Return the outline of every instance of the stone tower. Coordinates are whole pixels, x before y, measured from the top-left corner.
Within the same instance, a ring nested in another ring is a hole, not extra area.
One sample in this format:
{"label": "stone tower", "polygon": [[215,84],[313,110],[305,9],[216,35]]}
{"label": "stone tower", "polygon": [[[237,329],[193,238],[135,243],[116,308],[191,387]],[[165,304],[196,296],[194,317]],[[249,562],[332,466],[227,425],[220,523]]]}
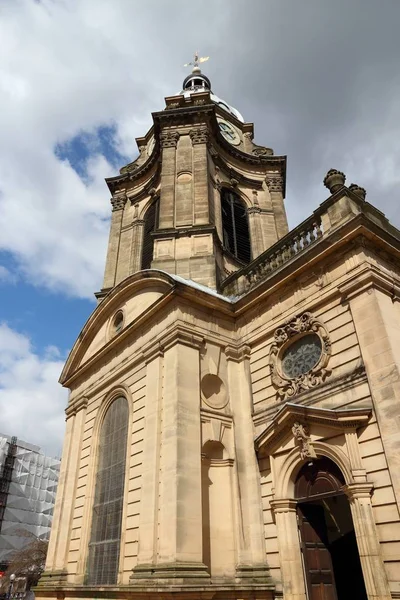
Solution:
{"label": "stone tower", "polygon": [[274,155],[272,149],[253,144],[253,123],[245,123],[240,113],[212,93],[209,79],[197,68],[184,80],[182,94],[166,98],[166,109],[153,114],[153,126],[145,137],[137,139],[140,154],[138,159],[122,168],[119,175],[107,180],[112,196],[112,221],[103,289],[98,296],[101,297],[125,278],[142,269],[160,269],[217,289],[229,273],[237,270],[258,256],[288,232],[283,200],[285,189],[286,157]]}
{"label": "stone tower", "polygon": [[166,98],[166,109],[153,115],[154,125],[145,137],[137,139],[140,157],[106,182],[112,193],[112,220],[103,288],[96,294],[99,302],[76,341],[61,375],[61,383],[71,390],[66,416],[66,430],[59,486],[45,572],[36,591],[37,599],[244,600],[348,600],[389,600],[400,597],[400,422],[399,418],[400,392],[400,234],[375,207],[365,201],[365,190],[354,183],[346,187],[344,174],[332,168],[323,180],[330,193],[307,219],[288,233],[283,202],[286,160],[253,143],[253,128],[236,110],[212,94],[210,82],[196,67],[185,80],[181,94]]}

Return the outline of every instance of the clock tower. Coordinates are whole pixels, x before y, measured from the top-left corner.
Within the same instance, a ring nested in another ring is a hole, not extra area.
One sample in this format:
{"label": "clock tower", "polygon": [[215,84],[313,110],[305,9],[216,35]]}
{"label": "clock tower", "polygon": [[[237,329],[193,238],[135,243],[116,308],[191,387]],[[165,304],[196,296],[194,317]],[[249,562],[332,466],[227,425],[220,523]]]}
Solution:
{"label": "clock tower", "polygon": [[191,74],[184,80],[181,94],[166,98],[165,110],[153,114],[153,126],[144,137],[137,139],[140,155],[135,161],[123,167],[118,176],[106,180],[112,195],[112,221],[103,289],[99,294],[100,298],[126,277],[142,269],[159,269],[197,282],[217,290],[226,277],[249,263],[287,233],[287,224],[283,200],[285,191],[286,156],[274,156],[273,150],[253,143],[253,124],[245,122],[240,113],[212,92],[210,81],[195,64]]}

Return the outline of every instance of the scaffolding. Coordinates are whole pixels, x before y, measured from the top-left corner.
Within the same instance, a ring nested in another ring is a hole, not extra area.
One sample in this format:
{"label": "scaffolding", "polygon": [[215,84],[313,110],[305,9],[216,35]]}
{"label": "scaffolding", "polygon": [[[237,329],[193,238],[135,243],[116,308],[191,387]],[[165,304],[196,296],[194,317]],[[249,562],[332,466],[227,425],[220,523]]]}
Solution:
{"label": "scaffolding", "polygon": [[49,538],[60,468],[60,459],[45,456],[39,447],[19,440],[15,438],[0,434],[0,570],[5,570],[13,554],[36,538],[45,540]]}

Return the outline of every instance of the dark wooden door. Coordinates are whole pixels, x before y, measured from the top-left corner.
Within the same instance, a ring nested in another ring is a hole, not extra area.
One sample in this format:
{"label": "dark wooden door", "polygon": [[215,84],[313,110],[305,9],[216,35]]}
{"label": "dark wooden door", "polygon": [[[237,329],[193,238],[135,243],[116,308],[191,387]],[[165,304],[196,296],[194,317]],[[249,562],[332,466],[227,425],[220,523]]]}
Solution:
{"label": "dark wooden door", "polygon": [[337,596],[333,569],[331,557],[328,545],[327,530],[323,507],[318,505],[310,504],[299,504],[297,509],[306,576],[308,587],[309,600],[337,600]]}

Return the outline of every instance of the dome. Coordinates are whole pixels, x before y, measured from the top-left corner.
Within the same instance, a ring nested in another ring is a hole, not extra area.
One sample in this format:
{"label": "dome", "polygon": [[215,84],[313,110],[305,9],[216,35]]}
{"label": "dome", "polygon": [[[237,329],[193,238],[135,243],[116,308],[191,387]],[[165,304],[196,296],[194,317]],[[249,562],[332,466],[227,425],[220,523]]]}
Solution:
{"label": "dome", "polygon": [[212,93],[210,80],[203,74],[198,66],[195,66],[191,74],[187,76],[183,82],[183,88],[181,94],[188,98],[193,94],[201,92],[209,91],[211,100],[218,106],[231,115],[243,123],[244,119],[239,111],[214,94]]}

